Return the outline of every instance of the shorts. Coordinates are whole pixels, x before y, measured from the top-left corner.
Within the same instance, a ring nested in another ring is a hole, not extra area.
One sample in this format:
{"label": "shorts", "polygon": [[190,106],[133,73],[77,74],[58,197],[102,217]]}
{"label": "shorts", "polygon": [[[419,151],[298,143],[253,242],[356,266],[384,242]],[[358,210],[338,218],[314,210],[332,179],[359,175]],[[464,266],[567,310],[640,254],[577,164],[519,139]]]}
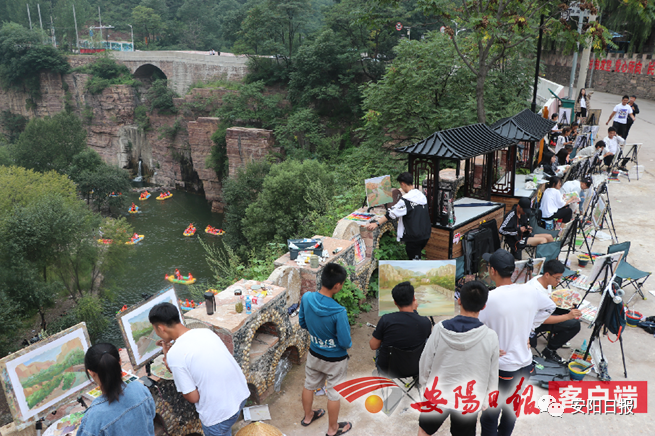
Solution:
{"label": "shorts", "polygon": [[327,396],[329,401],[339,401],[341,397],[333,387],[346,380],[345,379],[347,374],[348,358],[337,362],[329,362],[318,358],[309,353],[306,364],[305,369],[306,377],[304,387],[309,390],[313,391],[321,388],[327,384]]}

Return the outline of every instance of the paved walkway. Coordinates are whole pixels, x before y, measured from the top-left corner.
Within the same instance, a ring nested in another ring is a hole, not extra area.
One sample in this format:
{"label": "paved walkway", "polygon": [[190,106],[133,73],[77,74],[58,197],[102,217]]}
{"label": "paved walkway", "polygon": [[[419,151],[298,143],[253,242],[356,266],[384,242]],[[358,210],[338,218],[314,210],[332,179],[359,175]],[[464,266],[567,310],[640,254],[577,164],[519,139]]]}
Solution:
{"label": "paved walkway", "polygon": [[[655,102],[638,100],[641,112],[630,133],[629,142],[643,142],[639,162],[645,166],[645,172],[639,181],[621,178],[621,183],[609,185],[614,220],[620,241],[632,241],[632,246],[628,260],[638,269],[654,271],[655,239],[653,220],[655,216],[655,143]],[[588,436],[655,435],[655,422],[651,413],[631,416],[579,416],[565,415],[561,418],[554,418],[547,414],[518,419],[514,434],[518,436],[565,435]],[[350,404],[342,400],[340,419],[351,421],[355,427],[348,435],[373,435],[378,436],[417,435],[418,413],[408,408],[409,403],[402,404],[390,418],[380,412],[374,415],[364,409],[365,396]],[[304,380],[304,365],[293,369],[284,381],[282,392],[271,397],[269,401],[273,424],[289,436],[322,435],[326,433],[327,419],[323,418],[305,429],[298,424],[303,415],[300,396]],[[624,343],[629,381],[650,381],[648,392],[650,398],[655,398],[655,339],[640,329],[630,328],[625,332]],[[370,376],[374,366],[368,343],[372,331],[365,322],[377,323],[378,318],[375,312],[361,315],[357,325],[352,327],[353,345],[349,367],[349,376]],[[591,107],[602,109],[601,139],[606,135],[605,123],[615,104],[620,103],[620,96],[596,92],[591,99]],[[603,339],[602,344],[613,380],[623,381],[620,347]],[[634,299],[634,309],[646,315],[655,315],[655,297],[647,293],[649,300]],[[583,322],[583,329],[571,343],[579,347],[584,339],[589,339],[591,332]],[[317,397],[314,406],[326,408],[326,397]],[[594,251],[605,252],[608,243],[594,244]],[[436,435],[450,435],[447,422]],[[646,284],[646,290],[655,289],[655,277]],[[541,388],[535,388],[535,399],[546,393]],[[593,294],[588,300],[598,305],[599,296]],[[586,377],[590,381],[598,379]]]}

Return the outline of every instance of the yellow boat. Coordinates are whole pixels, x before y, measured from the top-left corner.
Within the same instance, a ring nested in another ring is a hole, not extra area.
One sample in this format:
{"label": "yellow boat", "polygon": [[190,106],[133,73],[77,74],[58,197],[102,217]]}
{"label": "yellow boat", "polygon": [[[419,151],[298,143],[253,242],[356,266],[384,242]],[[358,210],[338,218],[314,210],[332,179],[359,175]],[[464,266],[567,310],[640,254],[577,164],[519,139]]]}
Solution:
{"label": "yellow boat", "polygon": [[171,194],[163,197],[160,196],[156,197],[156,200],[165,200],[172,197],[173,196],[172,192]]}
{"label": "yellow boat", "polygon": [[188,276],[181,276],[183,280],[180,280],[176,279],[174,275],[167,275],[166,274],[165,279],[173,283],[183,284],[187,285],[192,284],[196,282],[196,278],[194,277],[189,280]]}
{"label": "yellow boat", "polygon": [[133,240],[134,239],[132,239],[124,244],[128,245],[133,245],[137,244],[143,240],[144,239],[144,235],[138,235],[138,238]]}

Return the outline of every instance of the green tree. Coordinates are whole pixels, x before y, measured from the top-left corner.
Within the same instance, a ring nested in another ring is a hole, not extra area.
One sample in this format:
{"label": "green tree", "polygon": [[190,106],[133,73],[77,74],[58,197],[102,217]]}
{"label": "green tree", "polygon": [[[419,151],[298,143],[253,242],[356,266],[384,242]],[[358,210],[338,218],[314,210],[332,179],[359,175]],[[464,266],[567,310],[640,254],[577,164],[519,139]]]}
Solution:
{"label": "green tree", "polygon": [[[33,100],[40,98],[40,72],[49,71],[62,74],[69,72],[70,67],[64,55],[53,47],[42,43],[43,37],[39,32],[30,30],[16,23],[4,23],[0,31],[0,86],[22,90],[24,87],[30,94]],[[24,8],[24,3],[20,6]]]}
{"label": "green tree", "polygon": [[316,161],[308,160],[302,162],[289,160],[272,167],[262,186],[262,191],[255,202],[249,205],[246,210],[245,216],[242,220],[242,228],[245,236],[251,246],[260,247],[269,242],[285,242],[287,238],[302,236],[298,234],[308,215],[314,209],[307,198],[310,188],[314,190],[318,187],[324,191],[328,192],[327,197],[332,198],[334,182],[327,166]]}
{"label": "green tree", "polygon": [[65,112],[60,112],[52,117],[40,118],[33,118],[27,125],[24,132],[20,136],[14,148],[14,157],[17,164],[26,168],[42,172],[53,170],[62,173],[67,172],[74,156],[80,152],[86,149],[86,140],[87,132],[83,129],[81,121],[76,115]]}
{"label": "green tree", "polygon": [[129,173],[124,169],[109,165],[104,163],[93,170],[86,170],[79,173],[76,180],[79,189],[85,197],[92,199],[98,210],[104,207],[112,207],[117,208],[122,207],[125,203],[125,197],[121,196],[117,197],[110,197],[109,194],[127,192],[130,188],[130,182]]}
{"label": "green tree", "polygon": [[132,9],[132,20],[134,23],[134,27],[137,34],[147,38],[148,44],[159,34],[164,31],[165,27],[162,18],[154,9],[140,5]]}
{"label": "green tree", "polygon": [[[73,5],[75,8],[75,13],[77,20],[79,26],[91,19],[94,14],[90,4],[87,0],[57,0],[52,11],[56,30],[56,34],[59,47],[65,48],[69,51],[76,47],[77,40],[75,32],[75,23],[73,11]],[[82,30],[82,26],[77,29]]]}
{"label": "green tree", "polygon": [[6,133],[7,139],[11,144],[16,141],[21,133],[23,132],[28,122],[28,118],[20,114],[15,114],[8,110],[4,110],[0,115],[0,125]]}
{"label": "green tree", "polygon": [[344,117],[358,115],[360,102],[355,73],[353,66],[357,65],[359,55],[337,39],[335,33],[331,30],[325,30],[313,41],[300,47],[294,60],[294,68],[290,74],[289,91],[291,100],[303,106],[307,106],[311,103],[317,106],[318,111],[329,115],[335,114]]}
{"label": "green tree", "polygon": [[174,114],[179,112],[172,99],[179,96],[174,91],[168,87],[166,79],[160,79],[154,81],[146,94],[146,99],[150,104],[150,109],[151,113],[156,108],[160,114]]}
{"label": "green tree", "polygon": [[74,182],[65,176],[53,171],[42,173],[37,172],[20,167],[12,166],[0,166],[0,201],[0,220],[5,215],[12,212],[14,207],[25,207],[32,203],[45,197],[54,196],[58,196],[64,200],[67,204],[72,205],[78,201],[77,194],[77,190]]}
{"label": "green tree", "polygon": [[225,243],[240,255],[243,256],[247,253],[248,241],[244,233],[244,228],[242,222],[247,210],[248,206],[256,201],[262,189],[265,177],[269,173],[271,165],[265,161],[255,161],[246,165],[246,168],[238,168],[236,174],[232,177],[225,179],[223,185],[223,196],[226,206],[224,213],[224,222],[226,232],[224,238]]}

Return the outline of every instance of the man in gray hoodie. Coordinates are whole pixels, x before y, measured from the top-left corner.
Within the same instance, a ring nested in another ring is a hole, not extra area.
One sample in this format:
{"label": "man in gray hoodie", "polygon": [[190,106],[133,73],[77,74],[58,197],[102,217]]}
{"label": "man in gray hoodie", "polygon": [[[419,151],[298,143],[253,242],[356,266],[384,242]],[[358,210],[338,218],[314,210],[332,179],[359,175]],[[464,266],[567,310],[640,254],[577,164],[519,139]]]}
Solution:
{"label": "man in gray hoodie", "polygon": [[419,419],[419,436],[425,436],[435,434],[449,415],[451,419],[451,435],[456,436],[475,436],[477,415],[480,410],[488,406],[489,394],[497,390],[499,349],[497,334],[478,320],[479,312],[485,307],[489,293],[488,288],[481,282],[473,281],[465,284],[460,291],[460,315],[448,320],[443,321],[435,326],[421,356],[419,370],[419,385],[428,391],[433,399],[440,398],[440,402],[430,401],[441,410],[422,413]]}
{"label": "man in gray hoodie", "polygon": [[388,210],[385,216],[380,219],[377,223],[373,222],[367,225],[366,228],[371,231],[382,225],[392,219],[398,219],[397,240],[405,242],[406,252],[409,260],[420,259],[422,250],[427,244],[431,235],[432,226],[426,196],[419,190],[414,187],[413,177],[411,173],[406,172],[400,174],[397,179],[404,194],[399,201]]}

